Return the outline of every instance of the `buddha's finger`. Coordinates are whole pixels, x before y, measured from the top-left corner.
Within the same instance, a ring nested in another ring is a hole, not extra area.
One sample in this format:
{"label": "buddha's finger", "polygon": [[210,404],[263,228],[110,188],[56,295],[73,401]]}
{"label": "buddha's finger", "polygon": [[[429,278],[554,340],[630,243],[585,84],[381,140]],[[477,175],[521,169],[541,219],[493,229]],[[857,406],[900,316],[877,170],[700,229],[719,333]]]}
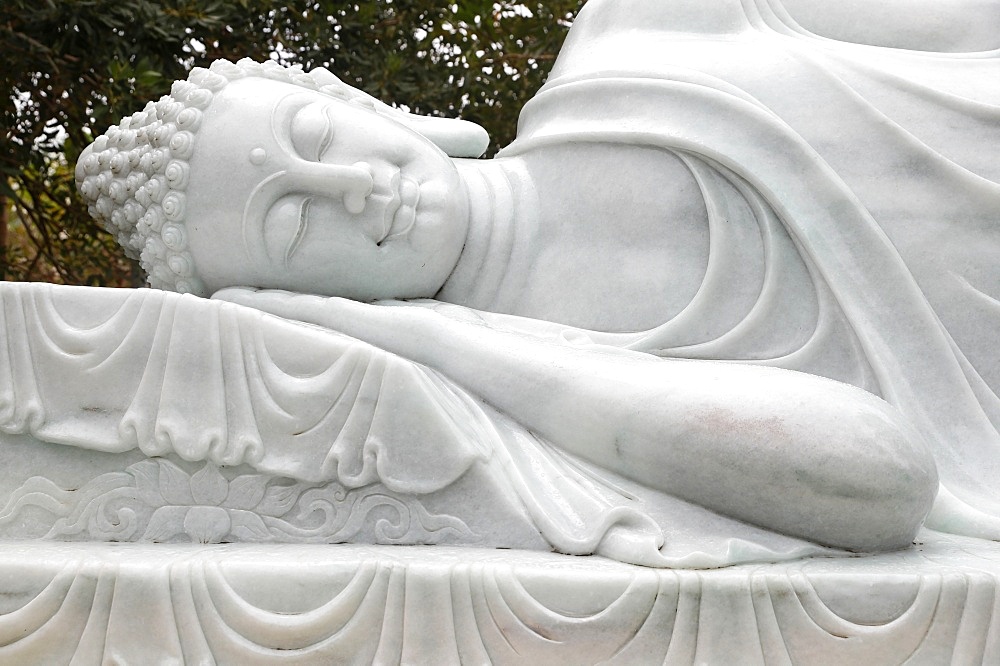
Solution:
{"label": "buddha's finger", "polygon": [[341,331],[346,333],[350,322],[366,318],[373,306],[342,298],[321,296],[280,290],[261,290],[243,287],[223,289],[212,295],[212,299],[222,300],[258,310],[280,317],[313,324]]}
{"label": "buddha's finger", "polygon": [[212,300],[222,300],[255,309],[286,318],[298,319],[297,314],[313,314],[325,310],[325,298],[281,290],[260,290],[253,288],[237,287],[223,289],[212,295]]}

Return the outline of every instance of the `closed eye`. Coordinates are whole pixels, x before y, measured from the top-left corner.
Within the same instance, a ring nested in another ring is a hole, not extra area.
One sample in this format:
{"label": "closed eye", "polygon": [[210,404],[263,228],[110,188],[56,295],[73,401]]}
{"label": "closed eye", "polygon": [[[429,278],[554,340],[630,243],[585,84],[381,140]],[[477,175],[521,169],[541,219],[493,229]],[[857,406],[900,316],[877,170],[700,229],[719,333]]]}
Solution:
{"label": "closed eye", "polygon": [[[324,155],[334,142],[335,122],[333,105],[329,103],[323,104],[314,102],[298,108],[292,115],[285,130],[294,152],[304,160],[321,162]],[[277,131],[275,136],[280,136],[283,132]]]}
{"label": "closed eye", "polygon": [[324,109],[324,115],[327,121],[322,135],[317,147],[316,162],[322,161],[323,156],[333,141],[333,119],[331,116],[332,110],[329,106]]}
{"label": "closed eye", "polygon": [[299,246],[308,226],[308,215],[313,199],[310,197],[303,200],[299,210],[299,218],[296,232],[286,250],[284,258],[285,267],[287,268],[291,258]]}

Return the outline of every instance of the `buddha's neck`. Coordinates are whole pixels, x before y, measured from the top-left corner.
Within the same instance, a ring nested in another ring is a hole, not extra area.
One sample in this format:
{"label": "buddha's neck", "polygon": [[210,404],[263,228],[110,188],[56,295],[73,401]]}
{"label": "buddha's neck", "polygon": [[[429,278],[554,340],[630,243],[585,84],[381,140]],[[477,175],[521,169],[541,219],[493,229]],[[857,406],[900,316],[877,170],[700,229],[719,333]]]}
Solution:
{"label": "buddha's neck", "polygon": [[537,227],[537,206],[533,205],[534,189],[519,160],[456,160],[457,167],[466,184],[469,198],[469,228],[465,246],[455,269],[436,296],[440,300],[484,310],[506,311],[520,294],[532,257],[532,243]]}

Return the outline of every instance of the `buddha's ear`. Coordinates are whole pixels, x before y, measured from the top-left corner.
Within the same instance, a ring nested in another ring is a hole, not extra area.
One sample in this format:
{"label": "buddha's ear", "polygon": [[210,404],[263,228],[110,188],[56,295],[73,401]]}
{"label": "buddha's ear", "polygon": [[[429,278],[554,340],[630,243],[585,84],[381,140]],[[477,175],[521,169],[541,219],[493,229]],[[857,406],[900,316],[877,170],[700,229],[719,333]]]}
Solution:
{"label": "buddha's ear", "polygon": [[459,119],[423,116],[403,112],[399,112],[402,117],[394,116],[394,118],[430,140],[451,157],[464,158],[476,158],[482,156],[489,144],[489,136],[485,129],[477,124]]}
{"label": "buddha's ear", "polygon": [[431,141],[449,156],[455,158],[478,158],[487,150],[490,140],[485,128],[466,120],[416,115],[390,106],[366,93],[345,83],[325,68],[312,69],[309,74],[318,85],[322,91],[371,108],[378,113],[404,125]]}

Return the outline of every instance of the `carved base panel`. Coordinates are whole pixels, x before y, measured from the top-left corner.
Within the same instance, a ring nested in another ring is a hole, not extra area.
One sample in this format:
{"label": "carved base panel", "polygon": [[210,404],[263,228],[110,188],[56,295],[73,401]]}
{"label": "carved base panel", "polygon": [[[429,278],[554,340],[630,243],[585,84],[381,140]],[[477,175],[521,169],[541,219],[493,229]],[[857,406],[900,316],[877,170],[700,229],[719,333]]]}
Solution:
{"label": "carved base panel", "polygon": [[718,570],[656,570],[621,564],[598,557],[572,557],[546,553],[442,547],[263,545],[240,544],[207,546],[20,542],[0,544],[0,663],[138,664],[433,663],[801,664],[892,663],[965,664],[1000,663],[1000,544],[928,534],[924,543],[911,551],[866,558],[812,559],[777,565],[748,565]]}

